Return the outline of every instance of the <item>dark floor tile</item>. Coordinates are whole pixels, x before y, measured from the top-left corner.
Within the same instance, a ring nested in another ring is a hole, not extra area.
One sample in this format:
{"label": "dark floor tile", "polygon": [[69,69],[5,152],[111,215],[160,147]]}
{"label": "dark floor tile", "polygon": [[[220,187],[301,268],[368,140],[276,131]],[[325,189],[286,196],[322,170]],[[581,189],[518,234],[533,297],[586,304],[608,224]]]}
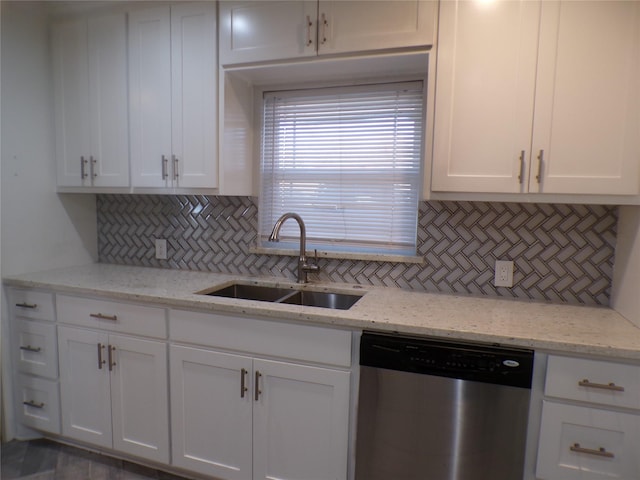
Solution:
{"label": "dark floor tile", "polygon": [[184,480],[184,478],[86,450],[61,444],[44,439],[22,442],[9,442],[1,446],[2,460],[0,475],[1,480]]}

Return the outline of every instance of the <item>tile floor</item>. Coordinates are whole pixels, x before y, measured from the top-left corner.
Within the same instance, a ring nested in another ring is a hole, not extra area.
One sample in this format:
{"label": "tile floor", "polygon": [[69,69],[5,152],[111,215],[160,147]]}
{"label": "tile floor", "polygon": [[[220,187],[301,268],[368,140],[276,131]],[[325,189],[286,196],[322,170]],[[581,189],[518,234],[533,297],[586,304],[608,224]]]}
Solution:
{"label": "tile floor", "polygon": [[142,480],[184,480],[180,477],[121,460],[60,444],[44,439],[22,442],[15,441],[1,444],[0,449],[1,457],[0,476],[2,480]]}

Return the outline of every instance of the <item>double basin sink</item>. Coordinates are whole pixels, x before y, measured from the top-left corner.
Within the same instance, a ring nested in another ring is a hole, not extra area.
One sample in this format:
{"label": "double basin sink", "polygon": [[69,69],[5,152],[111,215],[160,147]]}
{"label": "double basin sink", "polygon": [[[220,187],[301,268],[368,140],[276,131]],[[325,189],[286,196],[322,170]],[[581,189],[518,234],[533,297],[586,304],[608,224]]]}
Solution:
{"label": "double basin sink", "polygon": [[246,284],[238,282],[218,289],[206,291],[198,292],[200,294],[212,296],[259,301],[334,309],[347,310],[353,306],[362,296],[357,294],[349,294],[340,292],[322,291],[276,287],[253,284]]}

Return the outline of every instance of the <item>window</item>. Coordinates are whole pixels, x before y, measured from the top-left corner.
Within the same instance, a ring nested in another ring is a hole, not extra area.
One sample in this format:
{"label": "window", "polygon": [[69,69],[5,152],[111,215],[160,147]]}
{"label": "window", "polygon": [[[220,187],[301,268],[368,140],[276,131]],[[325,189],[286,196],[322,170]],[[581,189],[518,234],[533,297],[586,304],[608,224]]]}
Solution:
{"label": "window", "polygon": [[[423,128],[423,82],[411,82],[264,93],[264,105],[259,233],[262,246],[269,246],[267,239],[276,220],[285,212],[297,212],[306,224],[308,247],[331,251],[358,252],[415,255],[418,199],[422,179],[421,170]],[[297,223],[289,221],[282,227],[280,248],[298,246],[299,232]]]}

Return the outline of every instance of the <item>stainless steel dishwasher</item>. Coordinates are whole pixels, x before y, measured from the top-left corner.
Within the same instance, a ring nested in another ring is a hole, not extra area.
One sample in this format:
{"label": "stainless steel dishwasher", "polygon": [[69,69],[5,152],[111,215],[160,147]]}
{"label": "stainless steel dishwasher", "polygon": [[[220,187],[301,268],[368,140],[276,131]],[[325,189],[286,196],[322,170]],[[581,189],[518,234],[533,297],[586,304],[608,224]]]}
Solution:
{"label": "stainless steel dishwasher", "polygon": [[526,436],[533,362],[533,351],[443,340],[364,332],[360,344],[360,383],[356,447],[356,480],[521,480],[523,476]]}

